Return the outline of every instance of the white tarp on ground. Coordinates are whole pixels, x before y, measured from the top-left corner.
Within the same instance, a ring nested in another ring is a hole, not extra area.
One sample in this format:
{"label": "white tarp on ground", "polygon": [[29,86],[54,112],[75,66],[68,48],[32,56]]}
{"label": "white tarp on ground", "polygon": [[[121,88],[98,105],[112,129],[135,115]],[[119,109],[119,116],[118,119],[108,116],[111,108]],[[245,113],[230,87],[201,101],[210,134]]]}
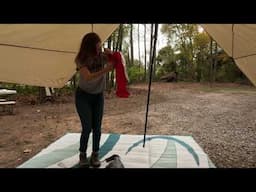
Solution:
{"label": "white tarp on ground", "polygon": [[201,25],[214,40],[218,43],[220,47],[222,47],[229,56],[233,57],[236,63],[240,69],[256,87],[256,24],[204,24]]}
{"label": "white tarp on ground", "polygon": [[38,86],[59,88],[65,85],[75,72],[76,67],[74,61],[76,54],[79,49],[82,38],[86,33],[94,31],[94,32],[98,33],[102,40],[102,42],[106,40],[118,26],[118,24],[92,24],[66,24],[0,24],[0,82],[6,82],[15,83]]}
{"label": "white tarp on ground", "polygon": [[[99,156],[102,163],[101,168],[105,168],[107,164],[104,160],[114,154],[118,154],[121,158],[121,160],[125,168],[213,168],[215,167],[207,155],[191,136],[176,136],[154,135],[148,135],[145,145],[143,149],[143,135],[130,135],[108,134],[102,134],[101,141],[100,152]],[[29,160],[18,167],[19,168],[76,168],[79,158],[79,145],[80,133],[69,133],[53,143]],[[90,154],[92,150],[92,137],[90,137],[88,147],[88,154]]]}

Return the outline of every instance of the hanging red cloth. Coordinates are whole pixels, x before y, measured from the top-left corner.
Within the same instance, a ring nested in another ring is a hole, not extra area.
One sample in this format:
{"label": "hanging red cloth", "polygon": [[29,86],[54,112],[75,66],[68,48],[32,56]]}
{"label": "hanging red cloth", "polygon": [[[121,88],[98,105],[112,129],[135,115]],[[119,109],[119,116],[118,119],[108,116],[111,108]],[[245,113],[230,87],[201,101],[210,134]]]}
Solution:
{"label": "hanging red cloth", "polygon": [[120,52],[113,52],[111,59],[114,64],[115,71],[116,77],[116,95],[119,97],[125,98],[129,97],[130,94],[127,89],[128,79],[126,72],[125,63],[124,59],[121,54]]}

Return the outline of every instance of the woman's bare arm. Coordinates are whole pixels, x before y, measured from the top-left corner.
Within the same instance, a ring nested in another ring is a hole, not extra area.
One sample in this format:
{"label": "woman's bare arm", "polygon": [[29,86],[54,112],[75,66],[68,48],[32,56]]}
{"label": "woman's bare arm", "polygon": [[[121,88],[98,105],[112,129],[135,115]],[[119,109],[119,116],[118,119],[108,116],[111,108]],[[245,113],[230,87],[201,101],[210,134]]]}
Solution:
{"label": "woman's bare arm", "polygon": [[108,65],[106,67],[99,71],[91,73],[86,66],[81,67],[80,70],[80,75],[82,75],[86,81],[87,79],[88,81],[98,77],[112,70],[113,69],[113,65],[112,63],[108,63]]}

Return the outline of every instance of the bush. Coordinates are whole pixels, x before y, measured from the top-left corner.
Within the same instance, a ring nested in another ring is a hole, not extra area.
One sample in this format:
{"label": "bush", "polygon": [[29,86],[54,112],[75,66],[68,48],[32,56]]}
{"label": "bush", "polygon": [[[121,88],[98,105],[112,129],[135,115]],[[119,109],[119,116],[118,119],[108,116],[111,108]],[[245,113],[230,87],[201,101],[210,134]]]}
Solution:
{"label": "bush", "polygon": [[129,83],[133,83],[142,81],[144,76],[144,70],[142,68],[138,68],[140,67],[135,65],[130,67],[129,67],[127,71],[128,71]]}

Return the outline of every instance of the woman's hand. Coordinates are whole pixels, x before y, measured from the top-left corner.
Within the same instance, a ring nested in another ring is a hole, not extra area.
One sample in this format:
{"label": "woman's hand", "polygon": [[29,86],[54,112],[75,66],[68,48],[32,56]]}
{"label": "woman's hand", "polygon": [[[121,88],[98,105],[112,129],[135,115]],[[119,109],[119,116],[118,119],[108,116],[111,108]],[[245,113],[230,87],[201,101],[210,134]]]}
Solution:
{"label": "woman's hand", "polygon": [[109,48],[108,48],[104,48],[104,53],[108,55],[113,53],[112,52]]}

